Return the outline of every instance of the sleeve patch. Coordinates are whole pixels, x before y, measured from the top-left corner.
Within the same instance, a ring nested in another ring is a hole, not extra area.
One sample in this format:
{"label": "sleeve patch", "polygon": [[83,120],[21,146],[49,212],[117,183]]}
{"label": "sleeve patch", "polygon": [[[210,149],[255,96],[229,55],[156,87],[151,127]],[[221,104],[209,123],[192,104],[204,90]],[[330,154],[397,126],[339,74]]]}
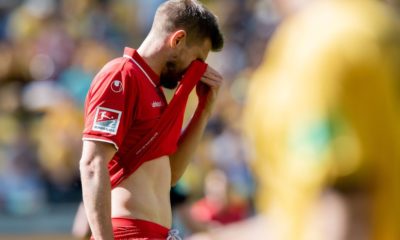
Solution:
{"label": "sleeve patch", "polygon": [[123,112],[119,111],[113,109],[101,107],[97,107],[97,108],[92,129],[93,130],[101,132],[110,133],[108,134],[116,135],[119,126],[122,113]]}

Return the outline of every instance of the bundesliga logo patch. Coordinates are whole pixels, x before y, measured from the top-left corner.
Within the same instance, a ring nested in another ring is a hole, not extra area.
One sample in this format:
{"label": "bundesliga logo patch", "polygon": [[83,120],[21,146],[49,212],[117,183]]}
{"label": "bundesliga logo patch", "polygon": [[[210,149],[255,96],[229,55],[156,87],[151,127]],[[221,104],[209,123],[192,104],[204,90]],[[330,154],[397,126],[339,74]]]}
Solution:
{"label": "bundesliga logo patch", "polygon": [[117,132],[120,121],[120,120],[122,113],[123,112],[107,108],[101,107],[97,107],[96,113],[92,130],[108,133],[115,135]]}

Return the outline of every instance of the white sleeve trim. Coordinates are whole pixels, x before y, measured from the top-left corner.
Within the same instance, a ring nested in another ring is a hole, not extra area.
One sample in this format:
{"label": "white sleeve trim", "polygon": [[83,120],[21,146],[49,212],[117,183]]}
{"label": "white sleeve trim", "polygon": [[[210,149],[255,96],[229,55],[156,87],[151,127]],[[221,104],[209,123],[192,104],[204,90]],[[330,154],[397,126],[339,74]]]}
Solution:
{"label": "white sleeve trim", "polygon": [[98,138],[85,138],[87,137],[81,139],[84,141],[95,141],[109,143],[113,145],[114,145],[114,146],[118,152],[119,149],[118,146],[115,142],[108,140],[106,140]]}

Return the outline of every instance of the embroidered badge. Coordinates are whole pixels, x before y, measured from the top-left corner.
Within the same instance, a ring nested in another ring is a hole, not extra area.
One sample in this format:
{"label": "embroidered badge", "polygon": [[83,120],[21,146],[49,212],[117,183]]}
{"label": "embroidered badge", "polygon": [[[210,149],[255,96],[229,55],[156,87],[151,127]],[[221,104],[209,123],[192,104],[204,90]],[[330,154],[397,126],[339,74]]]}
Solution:
{"label": "embroidered badge", "polygon": [[118,93],[122,92],[123,88],[122,81],[120,80],[114,80],[111,84],[111,88],[113,92]]}
{"label": "embroidered badge", "polygon": [[122,112],[120,111],[102,107],[97,107],[96,113],[92,130],[103,132],[111,134],[116,135],[119,125]]}

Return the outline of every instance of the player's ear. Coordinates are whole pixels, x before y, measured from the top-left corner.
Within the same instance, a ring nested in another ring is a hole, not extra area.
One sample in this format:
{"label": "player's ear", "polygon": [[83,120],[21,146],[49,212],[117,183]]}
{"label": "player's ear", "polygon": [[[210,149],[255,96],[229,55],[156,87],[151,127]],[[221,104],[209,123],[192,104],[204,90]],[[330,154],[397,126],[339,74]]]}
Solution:
{"label": "player's ear", "polygon": [[184,44],[185,44],[187,34],[185,30],[178,30],[171,35],[169,43],[171,48],[176,48],[182,46]]}

